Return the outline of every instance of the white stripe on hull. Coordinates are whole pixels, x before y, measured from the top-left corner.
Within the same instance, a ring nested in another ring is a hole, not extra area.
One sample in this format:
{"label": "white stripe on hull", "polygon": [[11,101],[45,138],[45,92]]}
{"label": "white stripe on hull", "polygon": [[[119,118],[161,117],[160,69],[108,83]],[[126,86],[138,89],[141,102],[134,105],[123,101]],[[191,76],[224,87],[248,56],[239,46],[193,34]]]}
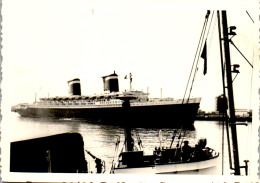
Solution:
{"label": "white stripe on hull", "polygon": [[160,164],[152,166],[147,167],[127,168],[116,168],[114,171],[115,174],[120,173],[140,174],[190,174],[213,174],[217,171],[217,167],[219,159],[219,155],[218,157],[207,160],[196,162],[179,163],[165,164]]}

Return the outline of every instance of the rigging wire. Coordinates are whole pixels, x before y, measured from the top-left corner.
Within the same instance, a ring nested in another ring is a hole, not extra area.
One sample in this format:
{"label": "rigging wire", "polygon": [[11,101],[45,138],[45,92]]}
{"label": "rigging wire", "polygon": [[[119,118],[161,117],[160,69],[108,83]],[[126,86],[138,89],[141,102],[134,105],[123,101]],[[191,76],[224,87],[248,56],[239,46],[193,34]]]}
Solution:
{"label": "rigging wire", "polygon": [[138,129],[135,130],[138,142],[138,144],[141,151],[143,148],[141,139],[137,130]]}
{"label": "rigging wire", "polygon": [[[209,25],[208,32],[206,38],[209,38],[209,40],[207,43],[207,58],[209,57],[212,44],[212,41],[214,36],[217,23],[217,16],[214,16],[215,11],[214,10],[210,21],[210,26]],[[198,89],[195,94],[196,96],[197,91],[198,93],[201,87],[201,82],[204,76],[205,75],[200,75],[199,79],[196,80],[200,81],[196,83],[198,83],[197,87]],[[210,29],[212,30],[211,33],[211,35],[210,33]],[[198,67],[198,73],[200,72]],[[213,26],[211,26],[212,22],[213,24]],[[210,37],[209,37],[209,33],[210,35]]]}
{"label": "rigging wire", "polygon": [[[227,139],[228,145],[228,149],[229,159],[230,169],[233,169],[233,167],[232,164],[233,166],[232,161],[231,149],[230,136],[229,127],[229,123],[227,120],[226,124]],[[227,117],[225,118],[227,119]]]}
{"label": "rigging wire", "polygon": [[[222,122],[222,175],[224,175],[224,132],[225,126],[223,120]],[[224,117],[226,116],[224,115],[226,114],[222,113],[222,119],[226,119]]]}
{"label": "rigging wire", "polygon": [[[196,51],[194,59],[190,73],[187,84],[185,90],[184,95],[182,100],[182,104],[184,104],[186,93],[188,89],[189,84],[191,79],[192,73],[193,72],[196,59],[197,56],[199,52],[197,51],[202,49],[201,48],[202,43],[205,33],[207,25],[208,19],[210,14],[210,10],[207,10],[207,14],[206,14],[202,29],[198,45]],[[174,137],[171,143],[171,146],[174,140]],[[196,72],[197,66],[196,67],[196,68],[194,72]],[[187,101],[188,104],[189,100],[188,102],[189,98]]]}
{"label": "rigging wire", "polygon": [[[200,59],[199,58],[198,56],[197,58],[196,65],[196,69],[195,69],[193,78],[190,90],[188,97],[187,103],[188,103],[193,87],[193,86],[196,76],[198,69],[198,64]],[[203,52],[201,51],[202,49],[202,44],[207,41],[208,35],[210,31],[212,20],[214,16],[214,10],[213,13],[211,17],[208,29],[207,28],[207,26],[205,29],[206,32],[206,28],[207,30],[206,37],[204,42],[201,43],[199,53]],[[202,40],[204,40],[205,35],[204,33]]]}
{"label": "rigging wire", "polygon": [[[208,31],[206,37],[207,38],[209,34],[211,26],[212,21],[214,16],[215,11],[213,11],[213,14],[212,14],[209,26]],[[214,29],[213,28],[213,30],[214,30]]]}
{"label": "rigging wire", "polygon": [[231,39],[230,38],[230,42],[237,50],[243,57],[248,63],[253,69],[253,66],[243,54],[237,47]]}
{"label": "rigging wire", "polygon": [[[249,102],[250,100],[249,109],[251,109],[252,105],[251,107],[252,103],[251,105],[252,95],[252,88],[253,74],[253,70],[254,72],[253,68],[252,66],[251,70],[252,69],[251,75],[251,79],[250,90],[250,98]],[[253,67],[254,59],[254,50],[253,48],[253,54],[252,65]]]}
{"label": "rigging wire", "polygon": [[[113,173],[114,169],[116,165],[117,164],[113,162],[118,162],[119,157],[118,155],[116,161],[114,161],[113,159],[112,164],[110,172]],[[123,152],[126,142],[126,138],[124,142],[124,143],[119,154],[121,154]]]}
{"label": "rigging wire", "polygon": [[[193,63],[192,67],[186,87],[184,95],[182,102],[183,105],[188,87],[191,79],[192,73],[193,71],[193,78],[191,84],[189,93],[187,101],[188,104],[189,100],[196,75],[198,71],[198,64],[200,59],[199,58],[199,52],[200,54],[204,43],[207,39],[208,36],[212,26],[211,26],[214,15],[214,10],[210,20],[209,26],[207,27],[210,11],[208,9],[205,19],[202,30],[201,34],[197,48]],[[184,137],[181,139],[181,135],[182,131],[181,129],[178,139],[178,142],[176,146],[177,148],[175,152],[175,156],[177,152],[177,149],[181,147],[184,140]],[[213,32],[212,32],[210,41],[210,45],[211,45],[213,34],[214,36],[214,32],[216,24],[216,20],[215,20]],[[170,147],[171,147],[173,142],[176,135],[175,130],[173,135]],[[183,137],[186,133],[186,131],[184,128],[183,132],[184,130]],[[194,65],[196,65],[195,69],[194,70]],[[206,35],[206,39],[205,36],[205,34]],[[204,37],[205,39],[205,41],[204,41]]]}
{"label": "rigging wire", "polygon": [[117,152],[119,148],[120,140],[120,136],[117,137],[117,142],[116,142],[114,154],[111,167],[110,173],[112,173],[114,169],[115,165],[114,161],[115,163],[115,160],[116,156],[117,158],[116,154],[117,156]]}
{"label": "rigging wire", "polygon": [[170,148],[171,148],[177,133],[177,129],[175,129],[173,133],[172,140],[171,141]]}
{"label": "rigging wire", "polygon": [[[182,139],[183,139],[185,135],[187,130],[185,128],[184,130],[182,129],[181,128],[180,133],[178,139],[178,143],[176,144],[176,148],[174,156],[175,158],[177,155],[178,148],[179,150],[181,147],[180,140],[182,144],[181,138]],[[184,131],[183,135],[181,135],[182,131]]]}
{"label": "rigging wire", "polygon": [[248,12],[247,10],[246,12],[247,14],[254,24],[254,21]]}
{"label": "rigging wire", "polygon": [[217,24],[217,16],[215,16],[214,23],[212,24],[214,24],[212,29],[213,31],[211,34],[210,40],[209,41],[208,54],[209,55],[211,48],[212,42],[216,28]]}
{"label": "rigging wire", "polygon": [[188,87],[188,85],[189,85],[192,73],[193,69],[194,71],[194,66],[195,62],[198,52],[199,49],[201,45],[202,40],[203,42],[202,36],[204,35],[204,31],[205,31],[208,20],[208,19],[210,12],[208,9],[206,16],[205,15],[205,19],[202,30],[199,41],[196,51],[196,52],[193,63],[190,73],[186,87],[183,98],[182,105],[184,102],[184,101]]}
{"label": "rigging wire", "polygon": [[[250,62],[238,48],[230,38],[230,42],[236,49],[241,55],[248,63],[251,67],[252,71],[251,72],[251,77],[250,82],[251,80],[250,87],[250,94],[249,99],[250,103],[248,107],[248,110],[250,110],[252,106],[251,107],[252,103],[251,105],[252,100],[251,102],[252,96],[252,86],[253,78],[253,74],[254,68],[253,70],[254,66],[253,67],[254,63],[253,65],[254,61],[254,47],[253,50],[253,54],[252,63]],[[250,15],[248,11],[246,11],[247,14],[252,21],[254,23],[255,23],[251,16]]]}
{"label": "rigging wire", "polygon": [[232,82],[235,80],[238,75],[238,72],[233,79]]}
{"label": "rigging wire", "polygon": [[[189,94],[187,100],[187,104],[189,101],[189,100],[193,86],[196,75],[198,70],[199,54],[200,54],[204,43],[204,38],[207,34],[206,39],[208,35],[210,30],[212,19],[213,19],[214,11],[213,12],[213,13],[210,20],[210,24],[207,31],[207,27],[208,21],[210,14],[210,10],[208,10],[206,15],[199,41],[196,51],[196,52],[193,63],[190,73],[188,81],[186,87],[182,102],[182,104],[184,103],[187,90],[191,79],[192,73],[194,71],[193,77],[190,88]],[[175,154],[176,155],[178,147],[181,147],[183,142],[183,139],[181,140],[181,131],[178,140],[178,142],[176,146],[177,148]],[[183,133],[184,137],[186,133],[186,129],[184,129],[184,135]],[[194,66],[194,65],[196,65],[195,69]],[[173,141],[172,141],[171,146],[173,142]],[[181,141],[181,145],[180,142],[180,140]],[[174,140],[174,138],[172,139]]]}

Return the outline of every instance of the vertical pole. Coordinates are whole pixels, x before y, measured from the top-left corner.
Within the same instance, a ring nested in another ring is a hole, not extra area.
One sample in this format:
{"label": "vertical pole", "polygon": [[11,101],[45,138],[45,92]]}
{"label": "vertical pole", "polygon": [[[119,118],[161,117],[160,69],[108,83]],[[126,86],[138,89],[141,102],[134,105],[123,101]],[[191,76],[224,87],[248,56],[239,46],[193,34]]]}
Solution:
{"label": "vertical pole", "polygon": [[228,29],[227,20],[226,11],[222,11],[222,25],[224,37],[224,44],[226,67],[226,73],[228,93],[229,110],[230,116],[230,121],[232,137],[233,147],[234,165],[235,175],[240,175],[239,155],[238,150],[237,136],[235,120],[235,116],[234,99],[233,93],[232,78],[231,68],[230,53],[229,42],[228,33]]}
{"label": "vertical pole", "polygon": [[[226,97],[225,90],[225,82],[223,61],[222,47],[221,34],[220,18],[219,11],[217,11],[218,24],[219,38],[220,50],[221,66],[222,76],[223,92],[223,97]],[[222,133],[222,176],[224,173],[224,123],[223,124]],[[226,108],[225,111],[221,111],[223,119],[225,119],[222,121],[225,122],[224,121],[226,118],[225,113],[227,112]],[[232,162],[230,162],[230,167],[232,164]],[[229,157],[229,160],[231,160],[230,158],[232,157]]]}
{"label": "vertical pole", "polygon": [[129,76],[130,82],[130,91],[132,91],[132,74],[130,72]]}
{"label": "vertical pole", "polygon": [[133,151],[133,142],[131,134],[130,120],[129,122],[128,118],[130,107],[130,103],[129,99],[124,99],[123,101],[122,108],[123,106],[123,111],[124,115],[122,115],[126,118],[124,118],[125,126],[125,130],[126,146],[126,151]]}
{"label": "vertical pole", "polygon": [[[222,78],[223,90],[223,96],[226,103],[226,94],[225,87],[226,89],[225,76],[225,68],[223,59],[223,55],[222,40],[221,30],[220,15],[218,10],[217,13],[218,22],[219,38],[220,49],[221,63]],[[228,151],[229,157],[229,161],[230,169],[233,169],[232,159],[230,145],[229,129],[227,113],[227,104],[224,106],[226,106],[224,110],[223,108],[222,115],[223,113],[223,118],[225,122],[227,135]],[[224,146],[222,143],[223,149],[222,155],[222,159],[223,161],[224,153]],[[224,134],[224,123],[223,125],[223,136]],[[223,172],[223,169],[222,170]]]}
{"label": "vertical pole", "polygon": [[48,150],[46,152],[48,164],[48,172],[51,173],[52,172],[51,167],[51,152],[52,151]]}

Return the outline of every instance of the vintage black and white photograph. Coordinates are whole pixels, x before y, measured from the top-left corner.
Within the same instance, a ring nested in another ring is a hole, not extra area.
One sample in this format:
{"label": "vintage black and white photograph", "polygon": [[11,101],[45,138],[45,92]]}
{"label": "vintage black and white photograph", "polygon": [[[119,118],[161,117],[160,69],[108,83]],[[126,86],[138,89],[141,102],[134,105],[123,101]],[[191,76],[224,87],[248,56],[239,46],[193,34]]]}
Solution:
{"label": "vintage black and white photograph", "polygon": [[2,104],[1,143],[2,181],[21,182],[31,181],[66,182],[85,182],[110,180],[127,182],[144,181],[159,181],[180,179],[185,180],[203,177],[202,181],[219,177],[231,180],[258,180],[258,169],[259,85],[259,3],[255,1],[222,1],[218,3],[202,1],[195,2],[174,0],[170,1],[136,1],[51,0],[2,0]]}

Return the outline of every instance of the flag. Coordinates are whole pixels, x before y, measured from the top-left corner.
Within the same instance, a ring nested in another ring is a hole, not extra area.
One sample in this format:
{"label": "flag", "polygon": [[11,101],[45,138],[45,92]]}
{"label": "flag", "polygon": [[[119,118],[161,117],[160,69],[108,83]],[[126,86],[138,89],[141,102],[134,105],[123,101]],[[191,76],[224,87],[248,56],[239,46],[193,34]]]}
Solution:
{"label": "flag", "polygon": [[204,46],[201,56],[201,58],[205,59],[204,60],[204,69],[203,74],[205,75],[207,72],[207,47],[206,40]]}

